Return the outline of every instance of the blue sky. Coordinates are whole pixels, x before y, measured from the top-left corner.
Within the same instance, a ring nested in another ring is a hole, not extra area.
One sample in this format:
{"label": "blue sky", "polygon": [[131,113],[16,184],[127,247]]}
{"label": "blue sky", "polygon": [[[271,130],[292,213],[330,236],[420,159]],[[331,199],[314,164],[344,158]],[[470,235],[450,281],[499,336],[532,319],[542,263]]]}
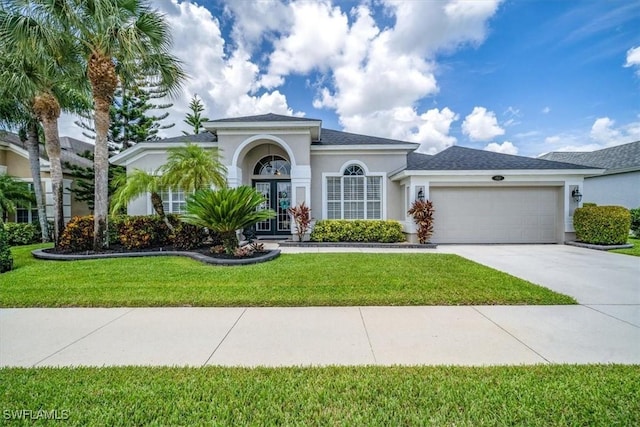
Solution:
{"label": "blue sky", "polygon": [[[155,0],[152,5],[165,13],[173,29],[175,54],[182,59],[191,78],[185,85],[183,96],[173,100],[174,109],[169,119],[177,124],[164,135],[177,136],[185,126],[182,122],[190,98],[195,92],[205,101],[207,117],[216,118],[272,112],[322,119],[325,127],[423,143],[420,150],[433,154],[453,144],[529,156],[557,150],[593,150],[640,139],[640,2],[620,1],[395,1],[386,0],[352,1],[229,1],[179,2],[175,0]],[[61,125],[62,133],[78,137],[80,133],[66,122]]]}

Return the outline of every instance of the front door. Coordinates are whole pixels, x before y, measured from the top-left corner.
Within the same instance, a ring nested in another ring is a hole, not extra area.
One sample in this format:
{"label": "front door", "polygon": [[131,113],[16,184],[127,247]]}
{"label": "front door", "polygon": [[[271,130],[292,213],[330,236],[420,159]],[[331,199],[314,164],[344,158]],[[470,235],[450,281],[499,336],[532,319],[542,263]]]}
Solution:
{"label": "front door", "polygon": [[256,224],[256,235],[285,235],[291,233],[290,218],[287,211],[290,206],[291,198],[291,180],[254,180],[253,185],[256,190],[265,197],[265,201],[261,207],[263,209],[269,208],[275,211],[277,215],[273,219],[260,222]]}

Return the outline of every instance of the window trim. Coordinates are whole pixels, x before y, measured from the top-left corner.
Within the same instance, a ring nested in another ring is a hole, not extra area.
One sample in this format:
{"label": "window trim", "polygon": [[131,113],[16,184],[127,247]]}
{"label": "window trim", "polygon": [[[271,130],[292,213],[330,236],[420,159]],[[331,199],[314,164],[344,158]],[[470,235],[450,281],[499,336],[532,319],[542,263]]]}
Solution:
{"label": "window trim", "polygon": [[[165,190],[161,190],[159,193],[163,204],[168,203],[169,209],[165,209],[165,214],[181,214],[187,212],[185,211],[181,212],[177,212],[173,210],[173,204],[186,203],[187,193],[183,190],[180,189],[176,190],[170,189]],[[184,193],[184,198],[185,202],[177,201],[173,201],[173,192],[175,191]],[[149,204],[150,210],[149,214],[155,214],[152,203],[150,201]],[[166,201],[163,197],[164,194],[168,195],[168,199]]]}
{"label": "window trim", "polygon": [[[347,168],[352,165],[356,165],[362,168],[364,175],[360,175],[366,180],[367,177],[381,177],[381,220],[387,220],[387,172],[371,172],[364,162],[354,159],[346,161],[339,169],[339,172],[322,172],[322,219],[328,219],[328,187],[327,178],[332,177],[345,177],[344,173]],[[344,216],[344,198],[341,196],[341,208],[342,216]],[[366,199],[365,202],[364,200],[366,210]]]}

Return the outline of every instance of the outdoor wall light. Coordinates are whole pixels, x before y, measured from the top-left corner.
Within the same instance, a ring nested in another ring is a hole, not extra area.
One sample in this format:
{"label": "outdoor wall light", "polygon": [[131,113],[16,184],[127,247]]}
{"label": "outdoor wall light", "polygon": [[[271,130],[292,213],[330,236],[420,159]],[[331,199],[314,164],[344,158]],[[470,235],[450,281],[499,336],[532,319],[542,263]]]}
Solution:
{"label": "outdoor wall light", "polygon": [[571,195],[574,202],[579,203],[582,199],[583,196],[582,195],[580,192],[578,187],[577,187],[572,191]]}

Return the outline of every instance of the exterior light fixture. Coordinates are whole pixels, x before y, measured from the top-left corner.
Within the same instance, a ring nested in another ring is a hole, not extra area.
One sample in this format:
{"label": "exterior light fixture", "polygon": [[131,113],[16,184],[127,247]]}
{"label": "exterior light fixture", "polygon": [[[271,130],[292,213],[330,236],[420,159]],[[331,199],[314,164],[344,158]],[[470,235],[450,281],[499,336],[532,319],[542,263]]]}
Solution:
{"label": "exterior light fixture", "polygon": [[424,201],[425,197],[424,196],[424,190],[421,188],[420,188],[417,194],[417,199],[420,201]]}
{"label": "exterior light fixture", "polygon": [[579,203],[582,199],[583,195],[580,192],[578,187],[577,187],[572,191],[571,196],[574,202]]}

